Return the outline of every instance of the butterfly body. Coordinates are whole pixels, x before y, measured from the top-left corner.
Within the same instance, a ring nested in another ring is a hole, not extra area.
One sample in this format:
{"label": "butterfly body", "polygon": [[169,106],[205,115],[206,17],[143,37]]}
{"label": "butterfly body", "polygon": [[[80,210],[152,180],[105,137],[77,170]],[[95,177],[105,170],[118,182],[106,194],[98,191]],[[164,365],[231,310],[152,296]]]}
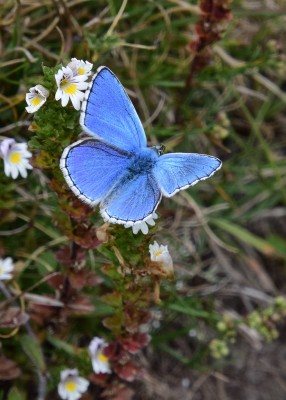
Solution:
{"label": "butterfly body", "polygon": [[141,151],[135,153],[131,160],[131,164],[128,170],[131,174],[135,174],[134,175],[142,173],[151,173],[154,166],[159,156],[156,150],[157,149],[147,147]]}
{"label": "butterfly body", "polygon": [[145,133],[134,107],[121,84],[113,73],[107,67],[100,67],[90,84],[82,109],[80,121],[83,129],[92,136],[83,139],[69,146],[65,149],[61,158],[60,165],[66,181],[73,192],[83,201],[93,206],[99,204],[101,214],[105,220],[114,223],[134,225],[150,218],[156,209],[163,195],[167,197],[171,197],[180,190],[190,187],[199,181],[209,177],[220,168],[221,162],[215,157],[201,154],[183,153],[162,154],[163,146],[147,147],[147,143]]}

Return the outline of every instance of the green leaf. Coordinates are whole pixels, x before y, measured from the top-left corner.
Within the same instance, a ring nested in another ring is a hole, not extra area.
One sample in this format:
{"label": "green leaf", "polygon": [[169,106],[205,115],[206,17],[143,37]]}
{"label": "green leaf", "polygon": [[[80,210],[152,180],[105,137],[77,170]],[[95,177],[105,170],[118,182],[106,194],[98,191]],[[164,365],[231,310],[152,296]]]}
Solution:
{"label": "green leaf", "polygon": [[267,238],[270,244],[280,253],[286,255],[286,240],[278,235],[272,234],[273,235],[269,235]]}
{"label": "green leaf", "polygon": [[263,239],[257,236],[244,228],[237,225],[232,222],[220,219],[220,220],[216,219],[212,219],[211,222],[240,240],[252,246],[264,254],[269,255],[277,254],[276,250],[270,243]]}
{"label": "green leaf", "polygon": [[58,349],[63,351],[68,354],[74,356],[76,355],[76,349],[71,345],[55,337],[49,336],[47,339],[52,345]]}
{"label": "green leaf", "polygon": [[176,311],[193,317],[200,318],[212,319],[213,320],[218,320],[218,318],[215,314],[202,309],[198,309],[190,307],[191,306],[185,303],[181,304],[175,303],[171,304],[167,307],[171,310]]}
{"label": "green leaf", "polygon": [[[12,387],[10,391],[9,392],[7,400],[25,400],[26,398],[26,396],[15,387]],[[2,400],[2,397],[1,398]]]}
{"label": "green leaf", "polygon": [[24,351],[33,363],[40,371],[44,372],[46,369],[45,363],[43,355],[42,350],[38,342],[28,335],[25,335],[20,338],[20,342],[22,347]]}

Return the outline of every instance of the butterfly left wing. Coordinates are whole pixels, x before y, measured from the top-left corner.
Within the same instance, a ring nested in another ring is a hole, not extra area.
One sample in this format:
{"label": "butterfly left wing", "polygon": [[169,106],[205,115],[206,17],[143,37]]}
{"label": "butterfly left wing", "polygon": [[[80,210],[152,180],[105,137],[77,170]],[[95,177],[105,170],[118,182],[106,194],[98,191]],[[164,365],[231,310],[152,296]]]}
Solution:
{"label": "butterfly left wing", "polygon": [[167,197],[171,197],[179,191],[194,185],[201,180],[207,179],[215,173],[221,166],[221,161],[215,157],[203,154],[189,153],[169,153],[171,154],[166,154],[159,157],[152,171],[155,178],[163,195]]}
{"label": "butterfly left wing", "polygon": [[135,176],[126,174],[112,189],[100,203],[101,214],[105,220],[113,223],[135,225],[147,219],[156,209],[160,201],[162,196],[157,183],[151,173],[142,173]]}
{"label": "butterfly left wing", "polygon": [[131,154],[127,152],[93,138],[88,138],[80,140],[65,148],[60,161],[60,166],[67,184],[77,197],[86,203],[94,206],[100,202],[101,200],[122,175],[130,163]]}
{"label": "butterfly left wing", "polygon": [[84,131],[99,139],[111,144],[119,148],[130,151],[144,147],[146,147],[146,136],[142,124],[130,99],[117,77],[106,67],[103,66],[98,68],[85,94],[85,99],[83,103],[80,119],[80,123]]}

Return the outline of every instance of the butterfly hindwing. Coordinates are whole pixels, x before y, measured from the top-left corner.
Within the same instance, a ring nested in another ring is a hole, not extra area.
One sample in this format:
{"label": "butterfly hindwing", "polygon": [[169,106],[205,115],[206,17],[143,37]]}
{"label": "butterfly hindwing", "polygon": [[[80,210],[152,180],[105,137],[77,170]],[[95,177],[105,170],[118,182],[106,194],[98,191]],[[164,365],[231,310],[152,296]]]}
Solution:
{"label": "butterfly hindwing", "polygon": [[93,206],[99,203],[101,200],[130,164],[130,154],[124,150],[118,149],[113,146],[109,145],[94,138],[79,140],[79,141],[67,147],[64,151],[60,162],[60,166],[67,183],[74,193],[83,201]]}
{"label": "butterfly hindwing", "polygon": [[164,196],[171,197],[179,191],[194,185],[201,180],[206,179],[215,173],[221,166],[221,161],[215,157],[210,156],[208,155],[192,153],[170,153],[159,157],[157,162],[152,171],[157,182]]}
{"label": "butterfly hindwing", "polygon": [[152,174],[144,173],[131,177],[127,173],[112,189],[102,201],[100,205],[103,218],[111,222],[124,224],[128,222],[133,223],[145,220],[149,216],[155,211],[160,201],[162,196],[157,183]]}
{"label": "butterfly hindwing", "polygon": [[85,101],[83,102],[80,120],[82,128],[88,133],[119,148],[126,150],[136,149],[146,146],[146,138],[143,127],[134,107],[123,87],[117,78],[108,68],[103,66],[98,68],[97,72],[90,83],[85,95]]}

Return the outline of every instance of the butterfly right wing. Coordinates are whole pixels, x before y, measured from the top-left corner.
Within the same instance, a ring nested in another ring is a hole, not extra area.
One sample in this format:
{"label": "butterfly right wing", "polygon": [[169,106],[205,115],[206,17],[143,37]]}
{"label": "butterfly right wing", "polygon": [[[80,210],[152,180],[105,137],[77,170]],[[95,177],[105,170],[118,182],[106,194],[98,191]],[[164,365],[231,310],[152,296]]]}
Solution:
{"label": "butterfly right wing", "polygon": [[142,124],[132,103],[126,92],[117,77],[106,67],[103,66],[98,68],[88,88],[85,93],[85,99],[83,103],[80,119],[80,123],[84,131],[101,140],[128,151],[141,148],[146,146],[146,136]]}
{"label": "butterfly right wing", "polygon": [[170,154],[165,154],[159,157],[152,171],[163,195],[169,198],[181,190],[182,190],[194,185],[200,181],[209,178],[218,170],[219,170],[222,164],[218,158],[204,154],[190,153],[168,153]]}
{"label": "butterfly right wing", "polygon": [[131,155],[129,152],[122,150],[93,138],[88,138],[80,140],[65,148],[60,161],[60,167],[67,183],[76,196],[89,205],[94,206],[100,202],[101,200],[126,170],[130,164],[130,159]]}

